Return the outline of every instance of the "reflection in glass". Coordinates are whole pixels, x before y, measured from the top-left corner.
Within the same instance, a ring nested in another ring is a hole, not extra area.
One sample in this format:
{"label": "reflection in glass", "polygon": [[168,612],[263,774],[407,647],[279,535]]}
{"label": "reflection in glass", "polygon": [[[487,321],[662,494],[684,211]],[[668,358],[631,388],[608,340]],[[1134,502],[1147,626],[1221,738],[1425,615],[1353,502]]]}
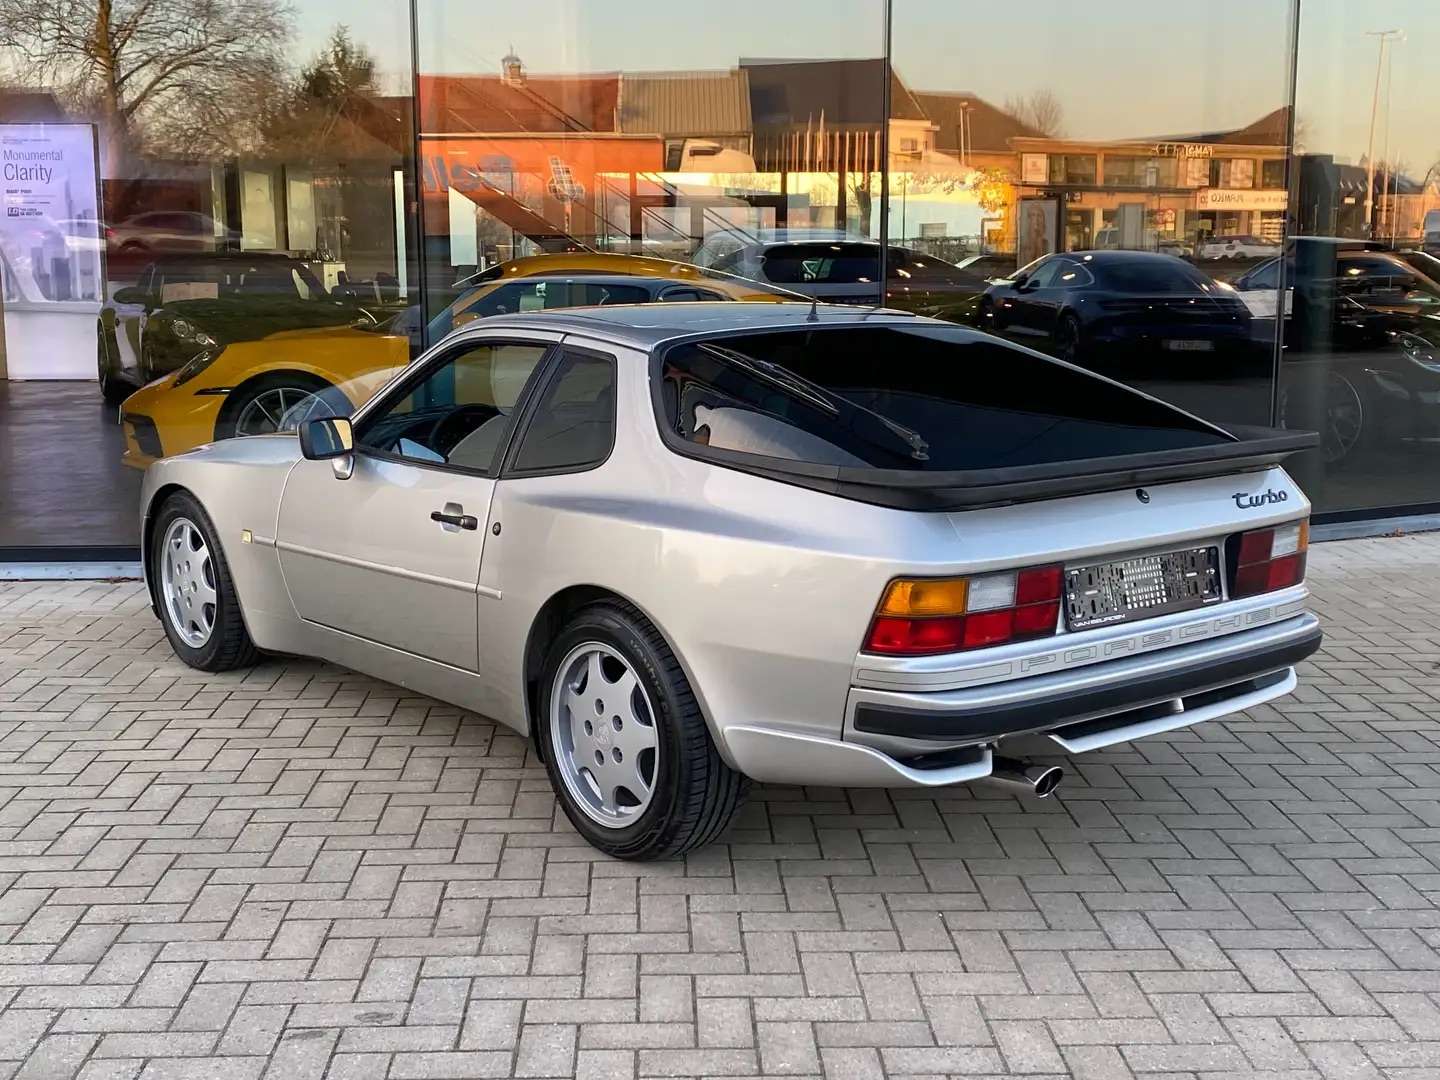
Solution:
{"label": "reflection in glass", "polygon": [[1431,89],[1430,64],[1440,45],[1440,9],[1426,2],[1397,0],[1377,7],[1302,3],[1298,65],[1296,238],[1275,268],[1285,276],[1283,331],[1285,347],[1279,390],[1280,421],[1321,431],[1322,449],[1303,463],[1302,481],[1321,510],[1351,510],[1440,501],[1440,259],[1440,196],[1435,159],[1440,112]]}
{"label": "reflection in glass", "polygon": [[[1274,304],[1234,290],[1233,281],[1259,261],[1277,256],[1284,233],[1289,114],[1284,54],[1272,47],[1288,34],[1286,4],[1256,5],[1224,0],[1201,25],[1182,8],[1148,6],[1142,19],[1127,0],[1077,6],[1060,0],[1033,0],[1023,12],[919,0],[894,0],[893,76],[923,124],[911,142],[891,145],[889,233],[895,245],[978,272],[973,303],[950,305],[951,317],[1113,375],[1215,419],[1262,424],[1270,420],[1275,341]],[[893,270],[885,283],[890,295],[902,284]],[[966,62],[952,62],[963,40]]]}
{"label": "reflection in glass", "polygon": [[[422,72],[418,80],[426,285],[432,321],[486,273],[694,276],[693,265],[718,278],[739,276],[755,282],[749,293],[875,304],[881,296],[878,227],[884,129],[883,4],[858,0],[841,5],[858,18],[837,20],[834,5],[814,0],[764,8],[763,17],[715,20],[713,9],[697,3],[631,5],[623,26],[601,9],[569,6],[557,10],[549,35],[535,35],[530,5],[500,4],[488,8],[489,40],[514,42],[497,61],[469,47],[470,5],[429,0],[418,7]],[[658,51],[648,34],[633,32],[648,19],[677,29]],[[767,60],[779,41],[812,43],[801,59]]]}
{"label": "reflection in glass", "polygon": [[[3,280],[6,392],[0,428],[40,424],[65,433],[82,462],[37,453],[28,463],[56,490],[91,490],[94,499],[41,504],[0,521],[0,544],[131,544],[138,473],[126,469],[218,439],[274,431],[305,411],[350,412],[409,357],[409,339],[364,333],[418,302],[413,197],[413,119],[409,5],[397,0],[357,5],[269,0],[154,0],[142,4],[9,2],[0,6],[0,53],[10,77],[0,100],[0,143],[7,163],[0,220],[0,276]],[[84,381],[86,395],[60,393],[63,381]]]}

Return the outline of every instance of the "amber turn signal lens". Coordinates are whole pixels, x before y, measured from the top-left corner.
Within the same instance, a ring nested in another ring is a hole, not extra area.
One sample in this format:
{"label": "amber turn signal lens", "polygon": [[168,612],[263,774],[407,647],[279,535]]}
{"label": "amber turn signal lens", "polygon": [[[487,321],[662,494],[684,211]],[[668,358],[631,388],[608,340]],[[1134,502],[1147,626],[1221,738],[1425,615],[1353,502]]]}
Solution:
{"label": "amber turn signal lens", "polygon": [[965,612],[968,582],[965,578],[949,579],[896,580],[889,584],[879,610],[879,615],[905,618],[954,615]]}

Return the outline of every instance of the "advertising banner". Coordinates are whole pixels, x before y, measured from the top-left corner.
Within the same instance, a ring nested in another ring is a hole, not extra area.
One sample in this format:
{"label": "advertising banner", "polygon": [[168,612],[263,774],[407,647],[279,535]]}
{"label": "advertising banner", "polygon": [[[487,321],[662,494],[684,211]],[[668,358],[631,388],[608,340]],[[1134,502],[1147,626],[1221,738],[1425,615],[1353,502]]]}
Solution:
{"label": "advertising banner", "polygon": [[1026,198],[1019,201],[1017,240],[1017,265],[1022,267],[1041,256],[1059,250],[1058,226],[1060,213],[1059,199],[1047,198]]}
{"label": "advertising banner", "polygon": [[94,128],[88,124],[0,124],[0,250],[6,302],[40,303],[74,301],[100,302],[103,298],[102,261],[104,239],[100,223]]}
{"label": "advertising banner", "polygon": [[1240,189],[1207,188],[1197,191],[1197,210],[1259,210],[1280,211],[1287,209],[1289,193],[1286,189]]}

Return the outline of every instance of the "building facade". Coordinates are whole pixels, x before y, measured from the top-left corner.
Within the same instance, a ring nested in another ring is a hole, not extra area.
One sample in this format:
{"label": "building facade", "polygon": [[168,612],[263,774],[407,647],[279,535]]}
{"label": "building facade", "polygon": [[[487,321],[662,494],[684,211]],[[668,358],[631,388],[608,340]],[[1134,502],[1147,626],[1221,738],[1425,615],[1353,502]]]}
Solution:
{"label": "building facade", "polygon": [[[1323,447],[1294,465],[1322,518],[1375,517],[1440,510],[1440,111],[1423,77],[1440,39],[1440,9],[1425,0],[1217,0],[1205,13],[1123,0],[1028,0],[1021,11],[955,0],[818,0],[649,3],[300,0],[158,0],[147,5],[69,4],[73,26],[11,4],[0,32],[0,193],[0,559],[121,556],[134,552],[137,482],[150,460],[205,442],[289,427],[314,408],[349,409],[450,328],[490,313],[621,299],[584,275],[663,274],[685,283],[733,273],[802,296],[895,306],[970,324],[1106,372],[1218,422],[1318,429]],[[1125,354],[1081,338],[1085,256],[1159,255],[1114,279]],[[1135,315],[1190,288],[1223,297],[1244,322],[1243,340],[1219,350],[1206,329],[1149,331]]]}

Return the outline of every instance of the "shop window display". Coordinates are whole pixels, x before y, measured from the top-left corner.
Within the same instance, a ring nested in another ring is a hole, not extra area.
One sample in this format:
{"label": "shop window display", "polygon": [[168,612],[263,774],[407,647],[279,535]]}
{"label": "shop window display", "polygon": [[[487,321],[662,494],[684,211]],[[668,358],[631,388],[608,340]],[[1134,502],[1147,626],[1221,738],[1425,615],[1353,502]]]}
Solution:
{"label": "shop window display", "polygon": [[[416,299],[413,140],[408,5],[398,0],[355,6],[312,2],[297,7],[268,0],[160,0],[146,4],[45,4],[14,0],[0,6],[0,46],[9,79],[0,96],[0,144],[5,158],[0,244],[5,359],[0,370],[0,448],[5,504],[21,511],[0,516],[0,551],[52,548],[91,551],[133,548],[139,472],[150,460],[219,438],[277,430],[306,401],[347,408],[357,375],[348,342],[397,315]],[[407,361],[408,341],[384,354],[387,371]]]}
{"label": "shop window display", "polygon": [[[1262,213],[1286,208],[1283,178],[1289,139],[1287,74],[1269,44],[1286,39],[1289,5],[1224,2],[1202,28],[1181,8],[1154,7],[1137,23],[1132,5],[1114,0],[1079,7],[1059,0],[1034,0],[1021,20],[1007,10],[895,0],[892,31],[894,68],[933,125],[936,152],[925,162],[891,157],[889,222],[891,239],[986,269],[971,305],[950,308],[961,321],[1110,374],[1221,422],[1267,424],[1271,417],[1277,329],[1232,288],[1234,278],[1281,249]],[[962,68],[948,61],[961,40],[986,43]],[[908,207],[897,202],[895,191],[910,191]]]}
{"label": "shop window display", "polygon": [[[139,472],[158,457],[214,440],[288,429],[309,415],[351,411],[419,352],[472,321],[515,311],[629,302],[810,300],[895,307],[968,325],[1112,374],[1218,422],[1316,428],[1323,450],[1295,462],[1321,513],[1370,513],[1437,502],[1440,272],[1440,179],[1422,61],[1440,41],[1440,15],[1423,0],[1386,0],[1380,35],[1364,10],[1327,0],[1217,1],[1203,22],[1160,5],[1139,22],[1127,1],[1032,0],[1025,13],[934,0],[736,0],[723,14],[697,0],[627,6],[486,4],[483,32],[462,0],[325,0],[45,4],[0,0],[0,145],[6,213],[0,220],[0,503],[0,555],[131,549]],[[172,65],[178,40],[158,28],[185,24],[192,63]]]}

